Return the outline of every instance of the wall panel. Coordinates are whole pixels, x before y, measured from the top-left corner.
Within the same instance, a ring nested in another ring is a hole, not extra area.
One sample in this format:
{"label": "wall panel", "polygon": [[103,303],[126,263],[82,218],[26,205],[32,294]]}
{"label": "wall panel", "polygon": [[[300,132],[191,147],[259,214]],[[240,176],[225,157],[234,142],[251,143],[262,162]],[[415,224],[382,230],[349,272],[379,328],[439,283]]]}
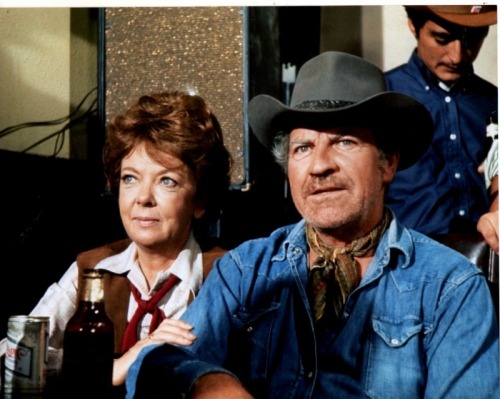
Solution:
{"label": "wall panel", "polygon": [[235,160],[232,181],[235,185],[245,181],[245,133],[244,112],[245,74],[244,15],[241,7],[155,7],[130,8],[106,8],[105,13],[106,26],[105,35],[106,46],[105,77],[105,104],[106,122],[115,114],[121,112],[132,102],[144,93],[175,89],[195,92],[205,98],[218,118],[224,132],[226,144]]}

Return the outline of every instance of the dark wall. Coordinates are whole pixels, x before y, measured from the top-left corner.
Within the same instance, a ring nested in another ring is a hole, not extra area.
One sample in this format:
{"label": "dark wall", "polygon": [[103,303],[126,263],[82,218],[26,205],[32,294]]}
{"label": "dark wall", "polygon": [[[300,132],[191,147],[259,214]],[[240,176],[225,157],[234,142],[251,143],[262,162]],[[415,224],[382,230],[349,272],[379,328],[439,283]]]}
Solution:
{"label": "dark wall", "polygon": [[100,182],[97,173],[84,162],[43,157],[4,151],[0,151],[0,167],[3,171],[2,192],[0,199],[0,208],[3,214],[0,226],[0,241],[2,289],[0,291],[0,337],[5,336],[8,316],[16,314],[26,314],[31,311],[50,284],[58,280],[74,260],[78,253],[124,236],[115,200],[103,194],[102,189],[96,182]]}

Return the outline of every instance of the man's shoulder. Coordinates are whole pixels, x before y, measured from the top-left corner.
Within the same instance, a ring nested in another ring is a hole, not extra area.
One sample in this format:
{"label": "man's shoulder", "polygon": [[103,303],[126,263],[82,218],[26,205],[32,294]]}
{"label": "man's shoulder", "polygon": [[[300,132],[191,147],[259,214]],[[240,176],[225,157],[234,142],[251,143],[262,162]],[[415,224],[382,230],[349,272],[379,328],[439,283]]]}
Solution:
{"label": "man's shoulder", "polygon": [[384,74],[387,85],[388,90],[402,92],[412,91],[415,88],[421,89],[419,88],[425,87],[426,83],[423,77],[414,68],[408,64],[403,64],[396,67],[385,72]]}
{"label": "man's shoulder", "polygon": [[388,70],[384,72],[385,77],[388,78],[395,76],[397,76],[400,74],[405,72],[408,68],[408,64],[406,63],[400,65]]}
{"label": "man's shoulder", "polygon": [[280,256],[284,259],[286,256],[285,251],[286,249],[284,244],[288,242],[292,245],[299,245],[300,239],[305,240],[304,229],[302,223],[297,223],[277,228],[267,236],[259,237],[248,240],[240,244],[230,251],[230,256],[236,257],[242,260],[254,260],[258,259],[261,261],[264,259],[270,260]]}
{"label": "man's shoulder", "polygon": [[474,74],[469,84],[469,89],[473,89],[486,95],[490,97],[498,97],[498,87],[492,83],[481,77],[475,74]]}
{"label": "man's shoulder", "polygon": [[434,275],[438,274],[445,279],[450,279],[456,281],[462,281],[474,275],[480,274],[480,269],[468,258],[462,253],[443,242],[433,237],[428,236],[409,229],[411,234],[414,247],[414,255],[415,263],[421,265],[423,273]]}
{"label": "man's shoulder", "polygon": [[[405,273],[406,271],[420,275],[430,272],[431,274],[436,271],[446,273],[461,270],[476,273],[477,269],[474,268],[474,264],[465,256],[441,240],[406,227],[397,220],[391,223],[387,240],[388,249],[400,249],[394,253],[399,253],[404,256],[400,256],[401,272]],[[381,255],[386,256],[382,252]]]}

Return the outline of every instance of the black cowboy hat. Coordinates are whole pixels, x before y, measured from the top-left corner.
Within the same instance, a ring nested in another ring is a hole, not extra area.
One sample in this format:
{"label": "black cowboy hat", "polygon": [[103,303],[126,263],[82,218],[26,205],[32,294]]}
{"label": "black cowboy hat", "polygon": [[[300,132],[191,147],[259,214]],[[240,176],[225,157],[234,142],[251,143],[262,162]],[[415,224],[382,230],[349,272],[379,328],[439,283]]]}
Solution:
{"label": "black cowboy hat", "polygon": [[248,109],[249,124],[257,138],[266,148],[271,149],[275,135],[280,131],[289,132],[296,127],[323,128],[339,126],[361,126],[371,128],[378,145],[383,148],[398,148],[400,155],[398,170],[407,168],[415,163],[427,149],[431,142],[434,130],[432,119],[426,108],[413,98],[403,94],[387,91],[383,72],[373,64],[359,57],[345,53],[332,51],[323,53],[311,59],[302,66],[298,74],[289,106],[268,95],[258,95],[249,102]]}

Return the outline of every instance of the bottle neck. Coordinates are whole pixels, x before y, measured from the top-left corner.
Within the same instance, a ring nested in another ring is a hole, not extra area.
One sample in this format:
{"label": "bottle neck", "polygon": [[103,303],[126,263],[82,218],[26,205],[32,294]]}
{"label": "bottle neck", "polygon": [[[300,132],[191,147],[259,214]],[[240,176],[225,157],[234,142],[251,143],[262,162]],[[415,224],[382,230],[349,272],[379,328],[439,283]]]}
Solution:
{"label": "bottle neck", "polygon": [[103,302],[104,298],[103,281],[102,277],[96,277],[84,276],[83,283],[83,289],[81,299],[82,301],[91,302]]}

